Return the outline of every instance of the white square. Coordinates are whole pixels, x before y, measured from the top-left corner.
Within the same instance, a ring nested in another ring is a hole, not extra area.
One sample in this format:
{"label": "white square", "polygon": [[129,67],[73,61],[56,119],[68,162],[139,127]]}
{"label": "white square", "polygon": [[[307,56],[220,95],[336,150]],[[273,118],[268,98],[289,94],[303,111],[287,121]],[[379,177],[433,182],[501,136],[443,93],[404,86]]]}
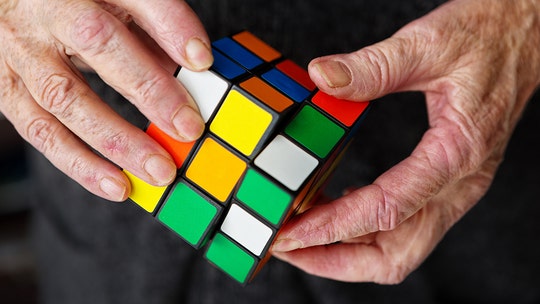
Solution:
{"label": "white square", "polygon": [[272,229],[267,226],[236,204],[232,204],[230,209],[221,227],[221,230],[254,254],[260,256],[272,237],[273,233]]}
{"label": "white square", "polygon": [[318,165],[318,160],[286,138],[279,134],[260,154],[254,161],[257,166],[279,181],[291,190],[295,192]]}
{"label": "white square", "polygon": [[219,76],[210,71],[196,72],[191,71],[182,67],[177,76],[177,78],[183,85],[198,105],[202,117],[205,122],[209,122],[208,121],[216,109],[228,88],[229,84]]}

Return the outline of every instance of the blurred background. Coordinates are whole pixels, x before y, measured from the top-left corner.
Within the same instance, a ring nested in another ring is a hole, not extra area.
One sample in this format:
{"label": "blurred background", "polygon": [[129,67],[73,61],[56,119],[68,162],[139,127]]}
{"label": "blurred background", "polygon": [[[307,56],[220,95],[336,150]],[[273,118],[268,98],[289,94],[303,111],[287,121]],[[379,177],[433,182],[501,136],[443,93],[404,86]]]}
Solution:
{"label": "blurred background", "polygon": [[25,162],[24,142],[16,132],[11,124],[0,113],[0,302],[7,304],[15,303],[19,304],[36,302],[36,266],[30,238],[30,197],[29,193],[30,189]]}

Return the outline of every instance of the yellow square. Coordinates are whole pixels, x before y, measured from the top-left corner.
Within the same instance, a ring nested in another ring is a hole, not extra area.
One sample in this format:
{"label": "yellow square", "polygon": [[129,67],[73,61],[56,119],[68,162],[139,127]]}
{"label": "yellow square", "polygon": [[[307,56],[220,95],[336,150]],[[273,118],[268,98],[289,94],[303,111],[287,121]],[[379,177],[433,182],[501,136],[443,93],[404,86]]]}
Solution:
{"label": "yellow square", "polygon": [[197,152],[189,166],[186,172],[186,177],[210,194],[222,202],[225,202],[230,195],[232,191],[247,167],[246,163],[240,158],[211,138],[206,138]]}
{"label": "yellow square", "polygon": [[250,156],[265,134],[273,120],[272,114],[254,102],[237,90],[231,90],[210,126],[210,130],[246,156]]}
{"label": "yellow square", "polygon": [[150,213],[154,211],[161,198],[166,190],[167,186],[162,186],[160,187],[151,185],[140,179],[128,171],[124,170],[124,172],[130,181],[131,183],[131,193],[129,198],[144,209]]}

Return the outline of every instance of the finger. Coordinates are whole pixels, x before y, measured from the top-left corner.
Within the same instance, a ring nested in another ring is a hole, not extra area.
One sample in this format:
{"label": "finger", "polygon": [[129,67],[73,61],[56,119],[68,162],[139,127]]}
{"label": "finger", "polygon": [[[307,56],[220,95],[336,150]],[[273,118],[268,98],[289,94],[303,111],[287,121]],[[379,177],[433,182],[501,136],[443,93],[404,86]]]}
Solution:
{"label": "finger", "polygon": [[482,167],[478,172],[460,180],[445,188],[434,197],[420,211],[400,225],[395,230],[368,234],[352,239],[326,245],[315,246],[288,252],[272,252],[275,256],[312,274],[339,280],[359,282],[374,282],[386,284],[393,284],[401,282],[411,272],[422,263],[454,223],[458,221],[480,198],[488,188],[500,160],[500,155],[493,155]]}
{"label": "finger", "polygon": [[402,282],[429,254],[440,239],[441,234],[432,232],[429,226],[421,222],[413,221],[410,226],[403,230],[411,230],[404,233],[382,232],[377,235],[377,241],[372,243],[337,243],[300,249],[289,252],[273,252],[274,256],[313,275],[341,281],[354,282],[373,282],[381,284],[396,284]]}
{"label": "finger", "polygon": [[400,282],[424,260],[438,242],[445,231],[446,224],[439,226],[441,215],[440,209],[427,207],[393,231],[372,233],[356,239],[356,242],[338,242],[330,244],[310,247],[288,252],[272,252],[275,256],[311,274],[343,281],[356,282],[374,282],[384,284],[395,284]]}
{"label": "finger", "polygon": [[210,47],[211,43],[202,24],[196,14],[185,1],[170,0],[155,2],[150,2],[143,0],[132,1],[120,0],[114,2],[128,10],[135,20],[161,47],[173,59],[179,64],[189,69],[197,71],[208,69],[211,66],[213,59]]}
{"label": "finger", "polygon": [[[37,52],[21,49],[22,53],[29,54],[23,61],[14,59],[11,65],[15,67],[32,97],[44,110],[50,113],[73,133],[108,159],[150,183],[156,185],[165,185],[171,183],[176,174],[176,166],[167,152],[159,145],[152,140],[141,130],[128,123],[102,101],[69,66],[69,60],[60,56],[53,51],[42,48]],[[51,122],[51,118],[47,118],[45,126],[51,125],[52,130],[63,130]],[[57,145],[65,142],[60,140]]]}
{"label": "finger", "polygon": [[410,156],[377,178],[372,184],[348,194],[329,204],[317,206],[300,215],[293,221],[283,228],[274,246],[273,251],[290,251],[295,249],[327,244],[331,244],[338,241],[350,239],[377,231],[391,231],[419,210],[446,185],[457,179],[464,174],[464,160],[469,156],[459,149],[449,144],[444,143],[443,138],[455,138],[455,135],[445,137],[440,135],[438,129],[430,129]]}
{"label": "finger", "polygon": [[94,3],[86,5],[73,5],[67,9],[71,12],[58,21],[51,21],[50,31],[69,52],[79,56],[85,62],[93,68],[102,78],[116,90],[137,106],[142,113],[166,132],[175,138],[184,141],[192,141],[200,136],[204,128],[204,124],[195,103],[187,92],[175,78],[161,66],[159,62],[128,29],[123,23]]}
{"label": "finger", "polygon": [[[336,97],[348,100],[373,100],[392,92],[419,89],[425,81],[438,72],[436,65],[426,64],[431,58],[431,54],[424,53],[426,41],[419,32],[414,34],[415,40],[408,37],[400,38],[402,36],[398,33],[392,37],[378,43],[348,54],[331,55],[315,59],[309,64],[309,73],[312,79],[321,90]],[[431,66],[429,71],[421,68],[424,66]]]}
{"label": "finger", "polygon": [[275,252],[274,256],[288,263],[305,271],[310,274],[336,280],[351,282],[374,282],[383,283],[377,276],[381,276],[380,270],[386,265],[380,260],[381,255],[379,248],[366,245],[356,244],[335,244],[330,246],[319,246],[307,248],[289,252]]}
{"label": "finger", "polygon": [[99,196],[112,201],[124,201],[130,192],[130,184],[125,175],[117,168],[109,162],[99,157],[90,151],[87,146],[83,143],[51,115],[38,106],[26,90],[23,84],[12,77],[3,76],[1,82],[4,89],[0,101],[0,110],[13,124],[21,136],[49,159],[53,165],[80,184],[89,191]]}

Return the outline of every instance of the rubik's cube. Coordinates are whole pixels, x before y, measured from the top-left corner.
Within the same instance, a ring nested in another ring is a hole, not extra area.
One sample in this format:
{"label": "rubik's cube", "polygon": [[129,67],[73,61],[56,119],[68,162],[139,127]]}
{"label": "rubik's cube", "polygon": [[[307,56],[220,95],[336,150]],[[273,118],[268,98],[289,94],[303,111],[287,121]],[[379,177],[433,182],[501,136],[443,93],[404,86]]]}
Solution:
{"label": "rubik's cube", "polygon": [[174,140],[150,122],[146,131],[172,155],[178,168],[177,180],[169,187],[155,187],[126,172],[132,184],[130,199],[195,248],[202,249],[207,260],[242,284],[248,283],[256,274],[270,257],[269,249],[280,228],[291,216],[306,209],[322,187],[345,150],[368,107],[369,102],[353,102],[336,99],[317,90],[306,71],[248,31],[242,32],[213,42],[214,65],[207,72],[194,72],[180,68],[175,75],[196,101],[206,125],[205,133],[197,142],[183,143]]}

